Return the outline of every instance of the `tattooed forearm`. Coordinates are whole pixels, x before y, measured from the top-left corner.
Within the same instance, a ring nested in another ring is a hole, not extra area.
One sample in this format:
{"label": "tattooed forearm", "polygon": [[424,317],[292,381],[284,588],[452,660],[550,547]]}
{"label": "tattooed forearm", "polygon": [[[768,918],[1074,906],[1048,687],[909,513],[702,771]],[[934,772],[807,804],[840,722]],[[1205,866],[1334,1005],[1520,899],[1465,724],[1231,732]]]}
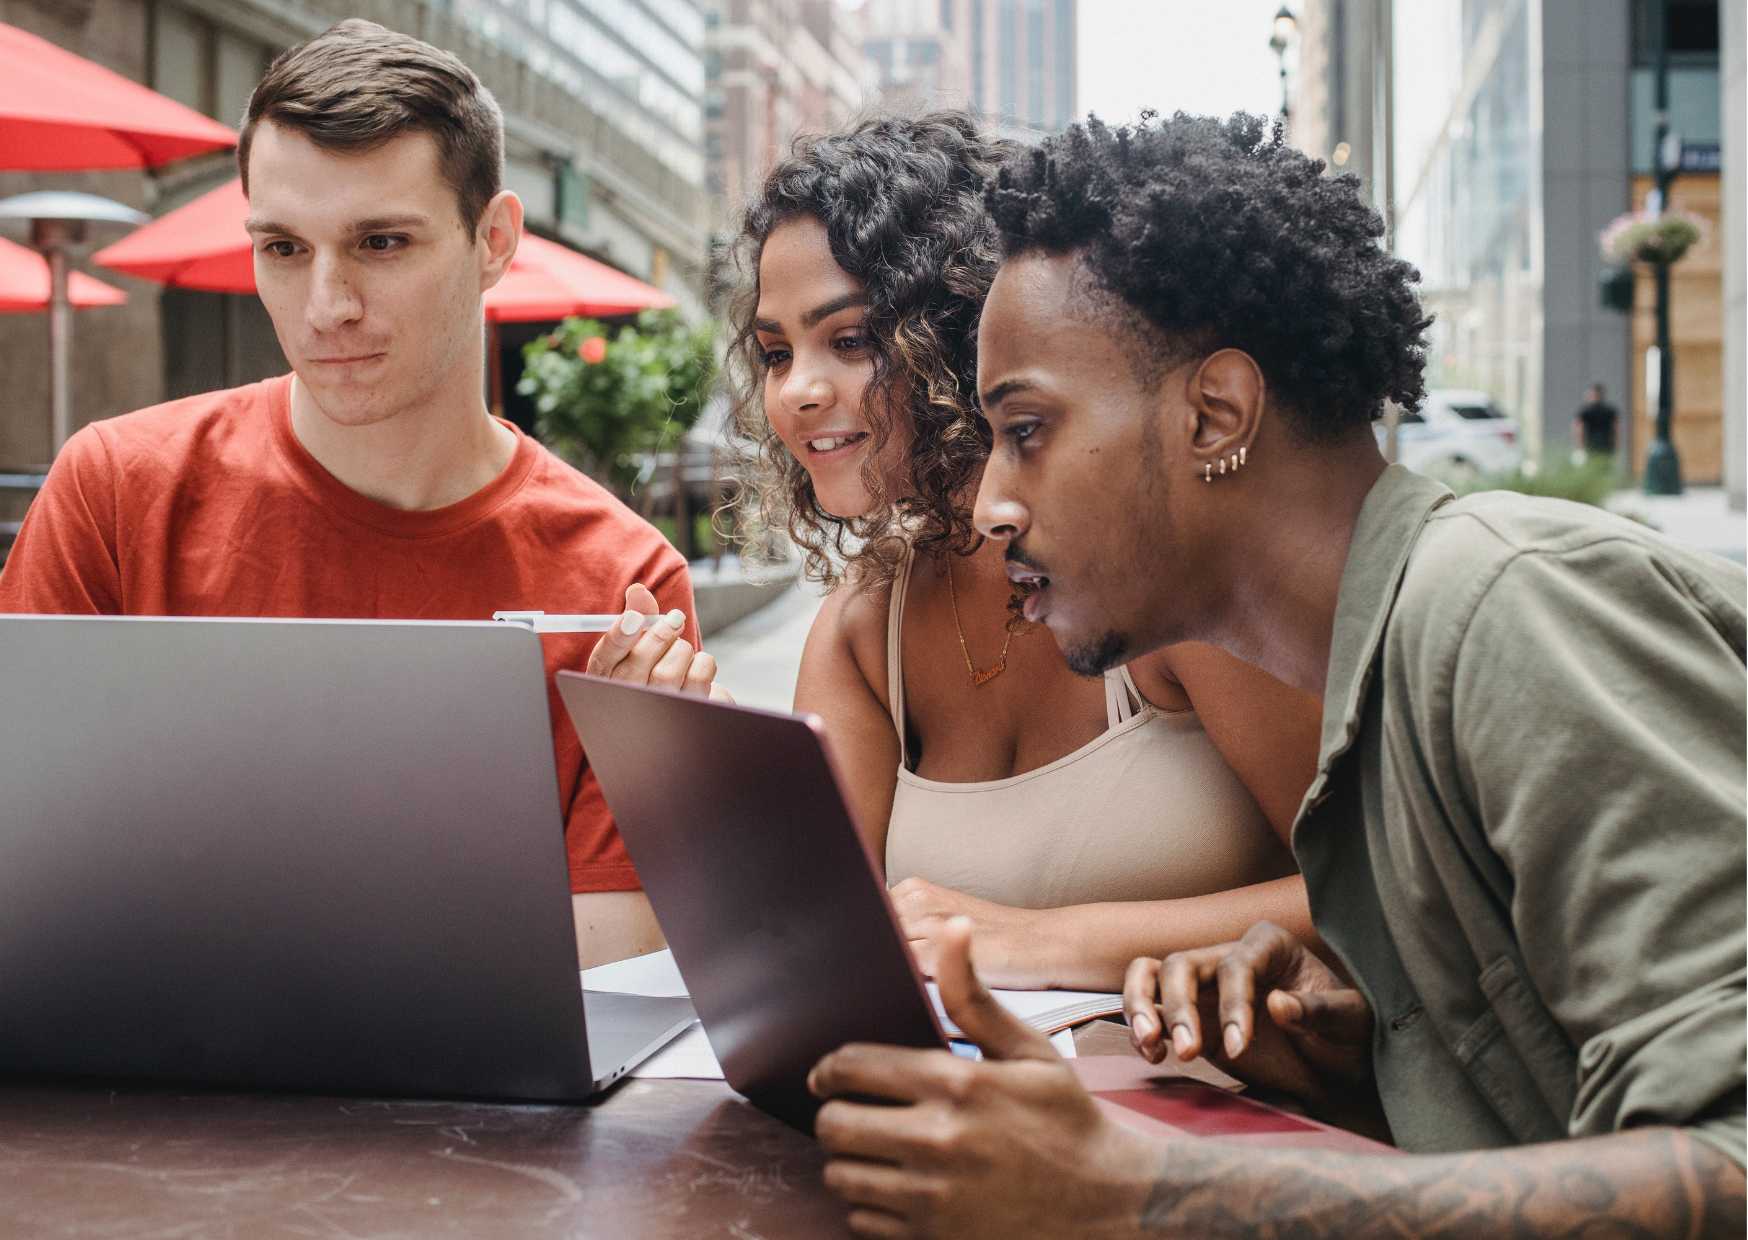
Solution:
{"label": "tattooed forearm", "polygon": [[1186,1142],[1171,1147],[1166,1170],[1143,1212],[1143,1231],[1169,1236],[1366,1240],[1371,1237],[1483,1238],[1487,1240],[1530,1240],[1581,1235],[1586,1240],[1742,1237],[1745,1225],[1744,1170],[1716,1150],[1677,1129],[1658,1128],[1606,1137],[1462,1155],[1368,1158],[1299,1150],[1260,1151],[1208,1142]]}

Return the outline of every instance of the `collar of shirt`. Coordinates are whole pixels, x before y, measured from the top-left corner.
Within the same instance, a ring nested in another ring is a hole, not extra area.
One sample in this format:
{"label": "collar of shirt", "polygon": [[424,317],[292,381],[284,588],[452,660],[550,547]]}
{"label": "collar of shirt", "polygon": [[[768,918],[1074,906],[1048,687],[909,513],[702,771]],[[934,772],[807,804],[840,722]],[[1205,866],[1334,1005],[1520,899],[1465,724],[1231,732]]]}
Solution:
{"label": "collar of shirt", "polygon": [[1376,658],[1407,563],[1429,515],[1454,497],[1445,485],[1396,464],[1384,470],[1366,497],[1355,526],[1339,588],[1325,688],[1318,770],[1299,809],[1298,821],[1325,798],[1332,768],[1352,745],[1358,732],[1365,698],[1377,662]]}

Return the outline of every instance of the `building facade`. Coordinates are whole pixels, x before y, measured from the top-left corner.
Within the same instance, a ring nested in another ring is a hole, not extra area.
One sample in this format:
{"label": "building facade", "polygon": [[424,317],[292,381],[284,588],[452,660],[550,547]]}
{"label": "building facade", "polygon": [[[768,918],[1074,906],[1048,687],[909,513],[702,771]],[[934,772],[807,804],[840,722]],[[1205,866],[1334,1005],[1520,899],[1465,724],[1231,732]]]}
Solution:
{"label": "building facade", "polygon": [[971,107],[1017,138],[1061,129],[1076,118],[1076,0],[871,0],[865,7],[869,28],[865,45],[883,104],[896,107]]}
{"label": "building facade", "polygon": [[[1606,307],[1600,289],[1613,270],[1599,251],[1598,235],[1617,215],[1641,205],[1650,183],[1649,151],[1654,124],[1648,54],[1656,7],[1648,0],[1307,0],[1299,5],[1291,135],[1307,151],[1361,177],[1387,221],[1392,246],[1421,270],[1423,296],[1434,318],[1429,384],[1481,389],[1517,416],[1529,460],[1560,458],[1572,448],[1571,421],[1590,383],[1601,383],[1627,420],[1623,469],[1638,469],[1650,433],[1643,360],[1650,330],[1650,277],[1642,272],[1632,313]],[[1724,334],[1720,229],[1714,226],[1703,243],[1674,269],[1676,443],[1691,482],[1720,482],[1725,471],[1724,354],[1741,352],[1741,333]],[[1718,223],[1724,211],[1720,175],[1731,113],[1719,105],[1718,0],[1667,0],[1672,50],[1671,121],[1689,147],[1688,166],[1675,183],[1671,202]]]}
{"label": "building facade", "polygon": [[705,135],[706,181],[713,227],[723,232],[798,134],[823,131],[846,122],[864,106],[869,76],[860,50],[863,25],[860,13],[832,0],[705,0],[706,114]]}
{"label": "building facade", "polygon": [[[0,0],[1,18],[235,126],[254,85],[273,55],[348,16],[366,17],[453,51],[474,69],[502,106],[506,123],[506,183],[525,201],[529,226],[672,292],[683,308],[702,309],[708,232],[704,163],[704,10],[695,0]],[[128,289],[129,305],[76,316],[73,411],[79,424],[182,395],[283,372],[284,362],[267,317],[255,298],[178,291],[100,271],[99,276]],[[50,457],[44,317],[0,315],[0,371],[9,376],[7,400],[0,408],[0,466],[39,466]],[[235,175],[229,154],[185,161],[157,171],[74,175],[0,174],[0,196],[51,187],[88,190],[159,215]],[[512,366],[520,332],[505,331],[503,348]],[[116,238],[94,235],[90,250]]]}

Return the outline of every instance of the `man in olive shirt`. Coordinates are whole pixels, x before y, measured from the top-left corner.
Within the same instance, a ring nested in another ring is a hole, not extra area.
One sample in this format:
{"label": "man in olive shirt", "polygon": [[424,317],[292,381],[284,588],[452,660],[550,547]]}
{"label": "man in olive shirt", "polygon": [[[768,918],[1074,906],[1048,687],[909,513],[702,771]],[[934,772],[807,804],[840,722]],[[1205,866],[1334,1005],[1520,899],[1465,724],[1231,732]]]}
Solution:
{"label": "man in olive shirt", "polygon": [[1351,983],[1277,928],[1257,926],[1242,941],[1131,966],[1127,999],[1134,1040],[1149,1056],[1208,1054],[1244,1077],[1295,1090],[1315,1111],[1350,1122],[1385,1121],[1405,1158],[1149,1140],[1108,1120],[1039,1039],[993,1008],[968,967],[973,924],[949,929],[938,974],[951,1013],[985,1046],[985,1063],[898,1047],[846,1046],[815,1068],[827,1183],[851,1204],[851,1226],[868,1235],[1730,1235],[1744,1231],[1745,701],[1743,572],[1593,509],[1501,494],[1464,498],[1380,459],[1370,426],[1387,398],[1413,408],[1423,395],[1424,318],[1408,267],[1378,249],[1379,224],[1348,178],[1332,179],[1249,117],[1225,123],[1181,116],[1115,133],[1093,122],[1018,158],[989,195],[1006,253],[980,323],[979,385],[994,444],[975,507],[979,529],[1006,544],[1011,574],[1077,669],[1091,674],[1173,641],[1210,640],[1325,699],[1322,758],[1293,835],[1317,926]]}

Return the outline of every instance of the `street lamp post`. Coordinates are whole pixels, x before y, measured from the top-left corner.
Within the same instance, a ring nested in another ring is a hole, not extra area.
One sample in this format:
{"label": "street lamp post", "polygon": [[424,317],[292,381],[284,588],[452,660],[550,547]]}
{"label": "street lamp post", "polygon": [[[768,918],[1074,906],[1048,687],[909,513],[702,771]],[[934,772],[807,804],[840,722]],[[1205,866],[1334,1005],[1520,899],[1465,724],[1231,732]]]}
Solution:
{"label": "street lamp post", "polygon": [[1288,121],[1290,115],[1286,55],[1287,50],[1296,28],[1296,18],[1288,6],[1283,3],[1273,18],[1269,45],[1278,57],[1281,94],[1280,114],[1283,125]]}
{"label": "street lamp post", "polygon": [[[1657,349],[1657,400],[1655,434],[1645,464],[1644,491],[1652,495],[1680,495],[1683,490],[1679,460],[1671,437],[1674,379],[1669,317],[1669,262],[1660,260],[1653,263]],[[1651,206],[1652,217],[1660,217],[1668,206],[1669,189],[1680,167],[1680,139],[1668,127],[1668,50],[1666,0],[1653,0],[1651,21],[1656,30],[1657,46],[1655,73],[1655,142],[1654,147],[1655,189]]]}

